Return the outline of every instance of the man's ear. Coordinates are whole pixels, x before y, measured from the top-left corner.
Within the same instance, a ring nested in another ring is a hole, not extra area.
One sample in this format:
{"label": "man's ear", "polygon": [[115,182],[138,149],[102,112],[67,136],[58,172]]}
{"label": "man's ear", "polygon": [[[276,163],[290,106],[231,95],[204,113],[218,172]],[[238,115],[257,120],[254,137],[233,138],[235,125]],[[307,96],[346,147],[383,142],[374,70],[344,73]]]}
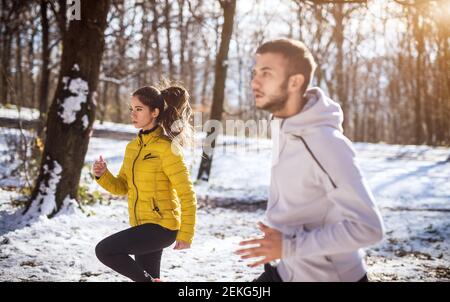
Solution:
{"label": "man's ear", "polygon": [[303,75],[301,74],[294,74],[296,75],[292,75],[289,80],[289,89],[295,91],[301,91],[303,85],[305,81],[305,79]]}

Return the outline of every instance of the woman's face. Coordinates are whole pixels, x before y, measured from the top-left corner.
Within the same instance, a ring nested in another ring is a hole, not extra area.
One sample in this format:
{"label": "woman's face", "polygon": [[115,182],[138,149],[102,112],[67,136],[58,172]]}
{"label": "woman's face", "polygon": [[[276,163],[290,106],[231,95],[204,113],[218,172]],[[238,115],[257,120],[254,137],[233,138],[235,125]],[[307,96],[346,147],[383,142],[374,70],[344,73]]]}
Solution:
{"label": "woman's face", "polygon": [[153,128],[156,124],[156,119],[159,113],[158,108],[152,111],[149,107],[145,105],[136,97],[132,97],[130,102],[130,106],[129,108],[130,112],[131,120],[135,128],[146,130]]}

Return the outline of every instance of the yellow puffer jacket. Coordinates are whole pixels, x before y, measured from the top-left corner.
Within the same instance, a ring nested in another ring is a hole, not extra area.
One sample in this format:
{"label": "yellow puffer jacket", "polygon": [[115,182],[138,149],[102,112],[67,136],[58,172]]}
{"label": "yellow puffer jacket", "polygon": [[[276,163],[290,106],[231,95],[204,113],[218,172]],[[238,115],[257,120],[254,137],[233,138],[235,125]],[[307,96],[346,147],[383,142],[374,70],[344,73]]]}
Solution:
{"label": "yellow puffer jacket", "polygon": [[127,145],[122,166],[116,178],[107,170],[96,182],[112,194],[121,195],[128,194],[128,208],[131,227],[147,223],[155,223],[172,230],[178,230],[177,240],[191,243],[193,239],[196,219],[196,198],[186,165],[184,163],[180,150],[175,154],[172,150],[171,141],[163,133],[162,128],[158,127],[149,134],[140,134]]}

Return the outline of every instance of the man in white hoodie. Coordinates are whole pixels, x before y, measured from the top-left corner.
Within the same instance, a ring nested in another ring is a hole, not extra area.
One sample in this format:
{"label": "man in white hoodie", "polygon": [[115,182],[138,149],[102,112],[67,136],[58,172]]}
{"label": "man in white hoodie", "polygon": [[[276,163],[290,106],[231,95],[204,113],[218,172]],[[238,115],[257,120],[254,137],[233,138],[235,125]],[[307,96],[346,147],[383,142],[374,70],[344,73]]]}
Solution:
{"label": "man in white hoodie", "polygon": [[[357,164],[351,142],[344,136],[342,127],[343,115],[340,105],[328,98],[320,88],[307,89],[311,81],[316,65],[310,52],[302,42],[288,39],[280,39],[264,43],[256,50],[256,60],[251,84],[257,107],[273,113],[273,124],[278,125],[278,131],[273,131],[274,146],[269,198],[264,223],[258,223],[264,237],[241,242],[241,246],[249,246],[236,251],[242,259],[259,258],[251,267],[264,264],[266,270],[256,281],[367,281],[365,265],[361,248],[377,243],[383,238],[383,223],[369,188],[363,177]],[[269,264],[276,261],[276,267]]]}

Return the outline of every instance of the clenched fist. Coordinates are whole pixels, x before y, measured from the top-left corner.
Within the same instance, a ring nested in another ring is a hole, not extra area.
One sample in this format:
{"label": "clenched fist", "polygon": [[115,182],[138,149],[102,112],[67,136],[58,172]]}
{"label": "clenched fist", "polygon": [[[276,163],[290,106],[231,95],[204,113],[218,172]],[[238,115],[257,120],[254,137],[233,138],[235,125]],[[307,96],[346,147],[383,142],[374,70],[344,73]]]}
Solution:
{"label": "clenched fist", "polygon": [[104,160],[100,154],[99,160],[96,160],[93,165],[92,168],[93,173],[97,178],[102,176],[105,172],[107,170],[107,166],[105,161]]}

